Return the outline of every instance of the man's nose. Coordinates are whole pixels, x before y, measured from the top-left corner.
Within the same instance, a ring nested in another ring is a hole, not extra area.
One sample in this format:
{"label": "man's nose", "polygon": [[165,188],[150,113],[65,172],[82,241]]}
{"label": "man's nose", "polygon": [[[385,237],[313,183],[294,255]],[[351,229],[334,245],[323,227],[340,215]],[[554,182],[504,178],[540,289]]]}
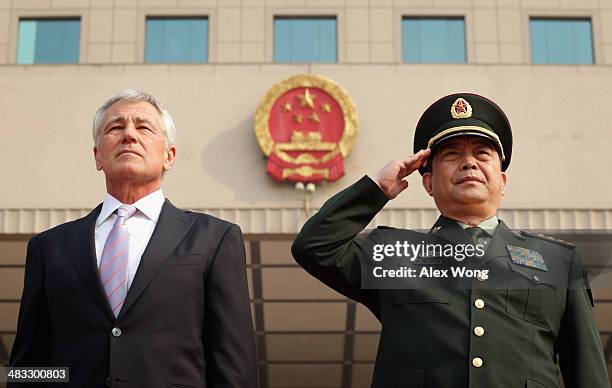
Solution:
{"label": "man's nose", "polygon": [[132,123],[128,123],[125,127],[123,133],[123,143],[129,143],[136,142],[137,138],[137,131],[135,127]]}
{"label": "man's nose", "polygon": [[477,169],[477,165],[475,157],[472,155],[465,155],[462,162],[461,169],[464,170]]}

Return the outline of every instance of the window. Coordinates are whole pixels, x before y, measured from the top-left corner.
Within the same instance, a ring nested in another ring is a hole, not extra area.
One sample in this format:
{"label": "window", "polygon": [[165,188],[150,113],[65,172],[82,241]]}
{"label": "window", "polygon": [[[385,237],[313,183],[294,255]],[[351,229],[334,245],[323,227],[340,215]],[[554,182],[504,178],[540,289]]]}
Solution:
{"label": "window", "polygon": [[535,64],[592,64],[594,60],[593,57],[593,51],[591,25],[591,21],[587,19],[542,19],[533,18],[530,20],[531,42],[531,50],[532,62]]}
{"label": "window", "polygon": [[208,62],[208,18],[147,18],[146,25],[146,39],[145,62],[152,63],[187,63]]}
{"label": "window", "polygon": [[465,37],[465,24],[463,18],[423,18],[405,17],[402,22],[403,48],[403,61],[415,63],[466,63]]}
{"label": "window", "polygon": [[18,64],[46,64],[69,63],[78,63],[79,59],[80,37],[80,19],[23,19],[19,21],[19,31],[17,61]]}
{"label": "window", "polygon": [[277,17],[274,21],[274,62],[337,62],[337,40],[336,21],[335,17],[319,18],[301,18]]}

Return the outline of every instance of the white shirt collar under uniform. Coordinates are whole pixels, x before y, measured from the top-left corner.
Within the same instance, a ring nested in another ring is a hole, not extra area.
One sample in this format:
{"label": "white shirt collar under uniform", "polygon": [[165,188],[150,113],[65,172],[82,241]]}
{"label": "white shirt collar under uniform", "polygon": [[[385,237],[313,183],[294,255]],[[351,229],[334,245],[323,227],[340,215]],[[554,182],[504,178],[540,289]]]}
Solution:
{"label": "white shirt collar under uniform", "polygon": [[[499,221],[496,215],[493,216],[483,221],[482,222],[475,226],[479,227],[485,231],[490,235],[492,236],[494,233],[499,223]],[[464,229],[465,229],[471,226],[461,222],[457,221],[458,224]]]}

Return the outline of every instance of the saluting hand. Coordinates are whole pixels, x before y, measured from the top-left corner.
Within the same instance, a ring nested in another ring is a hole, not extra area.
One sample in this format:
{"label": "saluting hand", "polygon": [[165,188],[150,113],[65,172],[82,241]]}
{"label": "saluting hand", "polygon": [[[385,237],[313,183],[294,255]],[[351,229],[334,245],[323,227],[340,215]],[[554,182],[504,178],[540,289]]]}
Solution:
{"label": "saluting hand", "polygon": [[387,197],[389,199],[394,199],[400,193],[408,187],[409,183],[404,178],[408,176],[423,165],[431,153],[431,149],[424,149],[404,159],[391,161],[375,174],[373,180],[381,189]]}

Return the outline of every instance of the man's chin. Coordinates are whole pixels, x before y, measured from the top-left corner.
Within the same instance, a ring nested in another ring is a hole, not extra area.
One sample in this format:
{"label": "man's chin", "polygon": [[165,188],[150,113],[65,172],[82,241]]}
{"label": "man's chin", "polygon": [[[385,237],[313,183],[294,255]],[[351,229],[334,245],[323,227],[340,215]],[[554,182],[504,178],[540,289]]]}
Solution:
{"label": "man's chin", "polygon": [[109,178],[113,180],[119,180],[123,179],[132,180],[139,177],[139,176],[143,175],[142,169],[138,165],[130,163],[126,163],[116,167],[109,171],[105,171],[105,175]]}
{"label": "man's chin", "polygon": [[483,193],[479,190],[463,190],[452,197],[458,202],[464,205],[473,205],[483,203],[489,199],[487,194]]}

